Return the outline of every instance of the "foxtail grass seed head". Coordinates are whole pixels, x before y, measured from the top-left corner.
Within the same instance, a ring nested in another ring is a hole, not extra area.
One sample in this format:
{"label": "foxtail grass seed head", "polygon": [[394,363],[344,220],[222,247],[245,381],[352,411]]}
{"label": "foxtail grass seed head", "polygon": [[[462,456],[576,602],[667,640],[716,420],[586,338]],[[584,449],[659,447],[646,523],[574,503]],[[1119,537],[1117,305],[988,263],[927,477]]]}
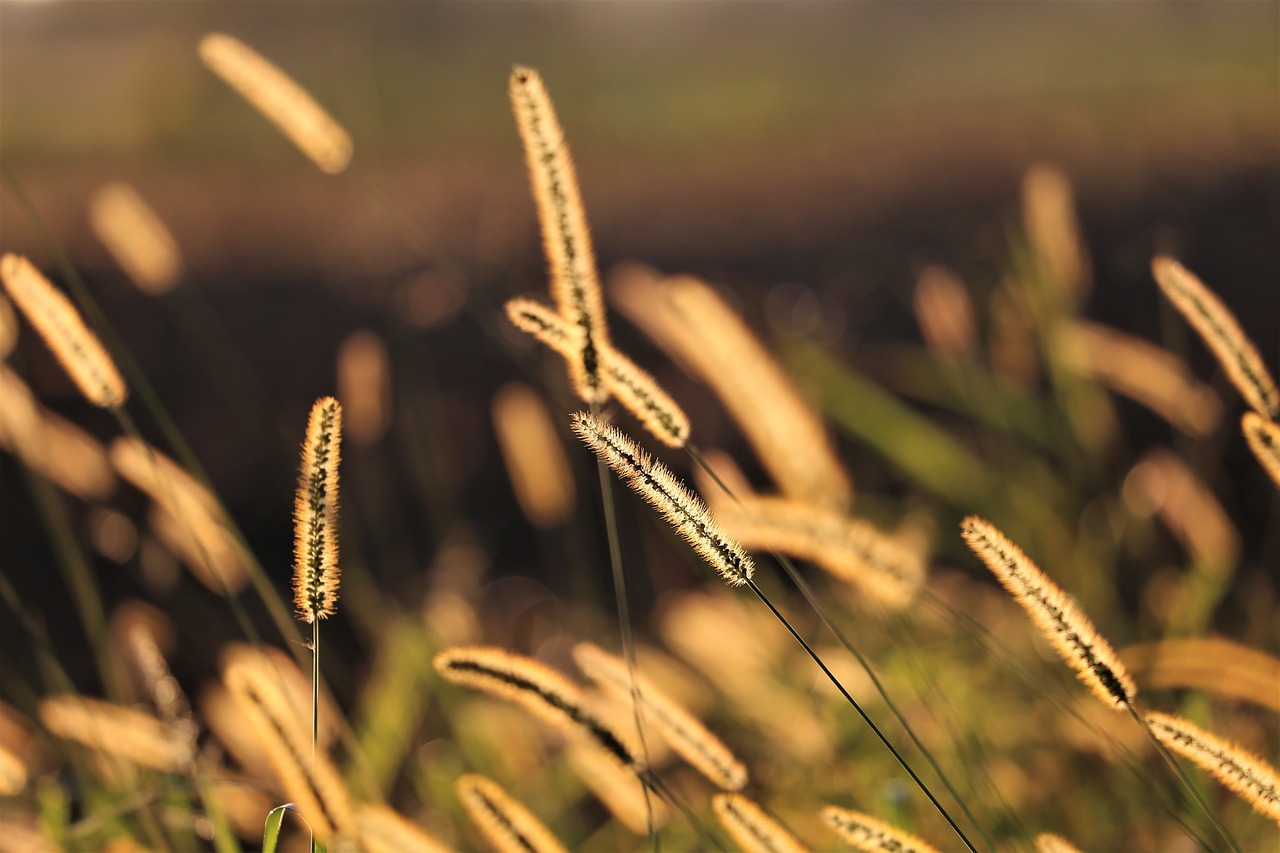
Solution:
{"label": "foxtail grass seed head", "polygon": [[1246,412],[1242,418],[1242,430],[1249,446],[1262,467],[1276,484],[1280,488],[1280,425],[1253,412]]}
{"label": "foxtail grass seed head", "polygon": [[1193,762],[1250,805],[1259,813],[1280,825],[1280,777],[1274,767],[1239,746],[1202,729],[1189,721],[1176,716],[1151,711],[1144,717],[1156,738],[1167,747]]}
{"label": "foxtail grass seed head", "polygon": [[478,774],[463,774],[455,783],[459,797],[472,821],[499,853],[567,853],[566,849],[534,814],[493,781]]}
{"label": "foxtail grass seed head", "polygon": [[248,558],[241,545],[224,525],[203,514],[193,514],[185,517],[174,513],[164,504],[154,503],[148,513],[148,523],[155,538],[184,563],[199,582],[215,593],[227,592],[234,594],[243,589],[248,579]]}
{"label": "foxtail grass seed head", "polygon": [[18,337],[18,325],[17,316],[9,299],[0,293],[0,360],[4,360],[15,347]]}
{"label": "foxtail grass seed head", "polygon": [[[657,438],[669,447],[683,447],[688,441],[690,426],[687,416],[661,387],[654,378],[612,347],[601,345],[598,349],[602,382],[605,388]],[[507,302],[506,311],[512,323],[562,355],[568,362],[575,358],[581,333],[548,308],[528,299],[515,298]]]}
{"label": "foxtail grass seed head", "polygon": [[[252,683],[259,694],[270,697],[271,701],[287,709],[292,726],[310,739],[312,694],[311,673],[301,670],[291,657],[280,649],[265,646],[260,649],[248,644],[232,643],[223,647],[218,659],[225,674],[234,666],[239,680]],[[338,736],[342,717],[335,700],[322,682],[319,692],[319,728],[316,741],[319,747],[327,749]]]}
{"label": "foxtail grass seed head", "polygon": [[938,357],[967,360],[972,358],[977,348],[978,338],[972,302],[963,282],[956,273],[944,267],[931,265],[922,272],[917,280],[913,298],[914,313],[926,345]]}
{"label": "foxtail grass seed head", "polygon": [[65,739],[75,741],[102,753],[125,759],[141,766],[168,772],[180,773],[189,770],[193,761],[193,742],[170,726],[148,713],[108,702],[74,695],[54,695],[42,700],[39,707],[40,720],[50,732]]}
{"label": "foxtail grass seed head", "polygon": [[257,742],[259,752],[265,753],[285,795],[296,803],[318,841],[326,841],[335,834],[348,835],[356,828],[350,795],[342,778],[326,754],[312,745],[308,726],[299,726],[296,715],[278,690],[267,689],[259,676],[234,660],[223,669],[223,681],[238,709],[242,725],[247,724]]}
{"label": "foxtail grass seed head", "polygon": [[161,219],[134,188],[123,182],[112,182],[99,188],[90,199],[89,210],[90,224],[96,235],[119,265],[142,292],[156,297],[173,289],[182,274],[183,264],[178,244]]}
{"label": "foxtail grass seed head", "polygon": [[374,444],[384,435],[390,423],[392,406],[390,359],[385,344],[376,334],[367,330],[360,330],[349,335],[339,348],[337,359],[336,383],[342,408],[346,439],[356,445],[365,446]]}
{"label": "foxtail grass seed head", "polygon": [[1280,659],[1264,652],[1221,637],[1197,637],[1193,638],[1174,638],[1127,646],[1119,651],[1119,657],[1134,679],[1144,689],[1188,689],[1201,690],[1227,699],[1247,702],[1280,713]]}
{"label": "foxtail grass seed head", "polygon": [[1080,373],[1097,381],[1115,393],[1123,395],[1153,411],[1181,431],[1193,437],[1205,438],[1215,430],[1221,418],[1223,406],[1216,392],[1208,386],[1195,380],[1183,359],[1162,348],[1104,325],[1082,321],[1063,324],[1058,334],[1056,350],[1060,358]]}
{"label": "foxtail grass seed head", "polygon": [[200,513],[216,519],[221,517],[221,505],[217,497],[202,483],[175,461],[140,439],[122,435],[114,440],[109,448],[111,463],[120,475],[149,496],[154,502],[163,506],[177,516],[184,517]]}
{"label": "foxtail grass seed head", "polygon": [[571,736],[586,736],[606,750],[620,766],[640,770],[645,764],[619,729],[594,714],[587,708],[580,688],[557,671],[534,659],[509,653],[499,648],[478,646],[462,646],[444,650],[434,657],[433,666],[440,675],[452,683],[473,688],[517,705],[544,722]]}
{"label": "foxtail grass seed head", "polygon": [[1166,449],[1157,447],[1147,452],[1125,478],[1122,494],[1130,509],[1139,515],[1155,514],[1205,571],[1221,576],[1233,571],[1242,548],[1241,537],[1225,508],[1220,503],[1209,486],[1179,457]]}
{"label": "foxtail grass seed head", "polygon": [[236,38],[222,33],[209,33],[200,40],[198,51],[203,63],[267,118],[322,171],[333,175],[344,171],[352,157],[353,147],[350,135],[310,94],[278,67]]}
{"label": "foxtail grass seed head", "polygon": [[1036,836],[1034,841],[1036,853],[1083,853],[1079,849],[1065,839],[1058,835],[1049,833],[1041,833]]}
{"label": "foxtail grass seed head", "polygon": [[653,436],[669,447],[681,448],[687,444],[690,433],[690,424],[686,415],[650,374],[641,369],[615,349],[602,350],[602,375],[607,388],[623,407],[630,411]]}
{"label": "foxtail grass seed head", "polygon": [[869,853],[939,853],[938,849],[911,834],[863,813],[827,805],[821,812],[822,819],[846,842],[859,850]]}
{"label": "foxtail grass seed head", "polygon": [[[670,809],[661,799],[651,796],[646,799],[645,784],[636,774],[621,768],[605,750],[593,742],[577,738],[565,751],[565,759],[573,772],[618,822],[635,835],[647,835],[651,829],[663,827],[670,818]],[[650,758],[657,762],[657,758],[650,743]]]}
{"label": "foxtail grass seed head", "polygon": [[[636,682],[645,717],[671,748],[722,790],[737,791],[746,786],[748,779],[747,768],[730,750],[695,717],[663,693],[650,681],[637,673]],[[626,662],[590,643],[580,643],[572,650],[575,661],[585,674],[605,690],[619,698],[631,699],[631,676]]]}
{"label": "foxtail grass seed head", "polygon": [[97,337],[89,330],[71,301],[46,278],[24,257],[7,253],[0,258],[0,278],[14,303],[44,340],[84,397],[91,403],[103,408],[116,408],[124,404],[128,396],[128,389],[114,362]]}
{"label": "foxtail grass seed head", "polygon": [[299,617],[308,623],[331,616],[335,612],[339,580],[337,523],[338,517],[338,472],[342,426],[342,409],[337,400],[331,397],[317,399],[312,409],[303,448],[295,510],[295,568],[294,581],[295,603]]}
{"label": "foxtail grass seed head", "polygon": [[575,170],[553,106],[539,74],[532,69],[516,65],[509,79],[509,90],[533,190],[551,281],[551,293],[559,315],[582,333],[575,341],[571,372],[577,392],[588,403],[604,402],[608,395],[600,376],[599,349],[609,344],[602,293]]}
{"label": "foxtail grass seed head", "polygon": [[852,480],[837,455],[820,415],[734,309],[709,285],[689,276],[665,278],[636,265],[630,265],[614,277],[610,295],[621,310],[673,358],[711,388],[721,400],[784,495],[843,510],[851,505],[853,498]]}
{"label": "foxtail grass seed head", "polygon": [[29,775],[26,765],[20,758],[4,746],[0,744],[0,796],[8,797],[17,795],[26,787]]}
{"label": "foxtail grass seed head", "polygon": [[31,469],[69,493],[87,501],[105,499],[115,489],[116,481],[104,447],[88,433],[38,404],[26,383],[4,364],[0,364],[0,448],[12,453]]}
{"label": "foxtail grass seed head", "polygon": [[576,493],[566,454],[558,436],[551,414],[537,394],[527,386],[517,383],[508,383],[499,390],[492,401],[492,416],[496,435],[516,498],[525,515],[535,526],[546,529],[561,525],[569,519],[575,503]]}
{"label": "foxtail grass seed head", "polygon": [[1156,256],[1152,263],[1153,276],[1166,296],[1197,332],[1218,360],[1235,386],[1247,403],[1259,413],[1273,420],[1280,418],[1280,393],[1256,347],[1243,331],[1234,315],[1202,281],[1178,262],[1166,256]]}
{"label": "foxtail grass seed head", "polygon": [[711,566],[717,570],[730,586],[746,584],[754,574],[754,564],[739,545],[724,534],[701,500],[676,479],[666,467],[654,460],[628,437],[611,425],[601,422],[588,413],[578,412],[572,416],[573,431],[634,490],[659,511]]}
{"label": "foxtail grass seed head", "polygon": [[766,814],[760,806],[745,796],[735,793],[723,793],[712,796],[712,807],[717,820],[744,853],[808,853],[809,848],[802,844],[777,821]]}
{"label": "foxtail grass seed head", "polygon": [[1056,585],[1015,545],[991,524],[974,515],[963,520],[961,527],[963,537],[970,548],[988,567],[1024,609],[1063,658],[1101,701],[1116,709],[1122,709],[1131,704],[1137,692],[1135,685],[1109,644],[1098,633],[1073,600]]}
{"label": "foxtail grass seed head", "polygon": [[820,506],[784,498],[749,496],[736,502],[727,500],[718,503],[718,515],[725,530],[746,548],[775,551],[813,562],[842,580],[854,584],[868,596],[895,610],[903,609],[914,600],[925,579],[925,562],[920,553],[866,522]]}
{"label": "foxtail grass seed head", "polygon": [[383,805],[367,803],[359,806],[356,816],[358,848],[369,853],[451,853],[451,848],[430,835],[410,819]]}
{"label": "foxtail grass seed head", "polygon": [[1047,164],[1036,164],[1027,171],[1022,184],[1022,200],[1024,224],[1029,242],[1054,286],[1061,288],[1078,300],[1086,295],[1091,285],[1091,272],[1089,259],[1080,231],[1070,179],[1060,168]]}

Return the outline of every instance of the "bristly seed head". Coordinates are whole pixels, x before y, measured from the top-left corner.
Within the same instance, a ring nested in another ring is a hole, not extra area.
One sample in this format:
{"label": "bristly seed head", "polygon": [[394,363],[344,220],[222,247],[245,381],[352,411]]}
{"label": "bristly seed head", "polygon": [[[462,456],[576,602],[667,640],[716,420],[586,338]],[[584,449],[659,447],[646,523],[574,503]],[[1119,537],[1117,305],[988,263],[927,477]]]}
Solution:
{"label": "bristly seed head", "polygon": [[6,252],[0,259],[0,279],[15,304],[47,344],[83,396],[92,404],[103,408],[112,409],[122,406],[128,397],[128,388],[111,357],[96,335],[89,329],[71,300],[57,288],[25,257]]}
{"label": "bristly seed head", "polygon": [[601,422],[586,412],[577,412],[572,417],[572,429],[597,455],[627,482],[629,486],[663,514],[673,526],[724,579],[730,585],[742,585],[749,582],[754,572],[754,564],[741,547],[724,533],[700,499],[679,482],[665,466],[654,460],[631,439],[613,426]]}
{"label": "bristly seed head", "polygon": [[1137,693],[1137,687],[1110,645],[1097,631],[1075,602],[1039,569],[1025,553],[987,521],[970,515],[961,522],[962,536],[971,549],[992,571],[1028,614],[1063,658],[1101,701],[1118,710],[1129,706]]}
{"label": "bristly seed head", "polygon": [[303,448],[295,510],[295,603],[299,617],[308,623],[335,613],[339,578],[337,525],[338,509],[338,474],[342,421],[340,404],[333,397],[323,397],[316,401],[312,409]]}

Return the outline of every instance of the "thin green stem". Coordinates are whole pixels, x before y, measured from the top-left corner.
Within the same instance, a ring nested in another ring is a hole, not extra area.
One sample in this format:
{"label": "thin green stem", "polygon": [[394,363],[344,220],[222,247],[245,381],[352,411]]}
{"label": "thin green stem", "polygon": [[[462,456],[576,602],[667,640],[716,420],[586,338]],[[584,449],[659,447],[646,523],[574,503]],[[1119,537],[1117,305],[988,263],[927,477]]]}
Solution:
{"label": "thin green stem", "polygon": [[848,702],[860,716],[948,824],[965,846],[972,853],[977,853],[976,849],[960,827],[874,722],[858,702],[853,698],[807,642],[796,630],[786,618],[773,604],[753,580],[749,579],[745,581],[752,591],[769,609]]}
{"label": "thin green stem", "polygon": [[1146,720],[1142,717],[1131,703],[1126,703],[1125,707],[1133,719],[1142,727],[1148,738],[1162,758],[1210,821],[1212,827],[1234,853],[1240,853],[1241,848],[1210,807],[1192,781],[1161,741],[1155,736]]}
{"label": "thin green stem", "polygon": [[[835,636],[837,640],[856,660],[899,723],[951,795],[970,822],[977,830],[988,847],[994,849],[994,844],[929,750],[918,737],[871,667],[868,660],[861,654],[838,626],[828,610],[787,555],[771,552],[774,558],[813,608],[827,629]],[[691,457],[716,483],[728,496],[737,501],[738,497],[710,466],[696,446],[689,444],[685,447]],[[934,803],[938,805],[928,789],[921,787]],[[835,682],[841,693],[850,698],[839,683]],[[943,815],[951,822],[944,810]],[[824,672],[830,672],[823,666]]]}
{"label": "thin green stem", "polygon": [[[597,467],[604,511],[616,603],[619,619],[622,644],[628,667],[633,713],[645,765],[649,767],[650,761],[643,721],[642,699],[638,679],[634,634],[630,616],[625,574],[623,568],[620,539],[617,522],[617,516],[609,472],[604,462],[597,457]],[[654,853],[660,851],[660,838],[654,822],[649,786],[645,784],[642,788],[646,813],[646,824]],[[597,406],[592,404],[593,414],[598,414]]]}
{"label": "thin green stem", "polygon": [[728,850],[715,835],[708,830],[705,825],[682,798],[666,784],[664,780],[650,769],[646,769],[639,775],[646,791],[651,788],[658,793],[675,808],[679,810],[700,837],[711,842],[716,849],[728,853]]}
{"label": "thin green stem", "polygon": [[[312,657],[312,701],[311,724],[311,771],[315,773],[318,733],[320,666],[319,667],[320,654],[319,635],[320,619],[313,616],[311,645]],[[313,834],[311,840],[311,852],[316,853],[316,842]]]}

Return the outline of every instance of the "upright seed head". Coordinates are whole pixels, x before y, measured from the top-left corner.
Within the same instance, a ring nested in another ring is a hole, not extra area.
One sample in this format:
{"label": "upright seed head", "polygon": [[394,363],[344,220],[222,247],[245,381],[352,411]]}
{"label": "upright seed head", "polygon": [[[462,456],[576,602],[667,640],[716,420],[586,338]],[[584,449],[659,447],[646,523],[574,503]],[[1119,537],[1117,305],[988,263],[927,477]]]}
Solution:
{"label": "upright seed head", "polygon": [[542,234],[551,281],[551,292],[559,315],[580,332],[568,361],[577,394],[587,402],[603,402],[610,395],[601,378],[600,350],[609,344],[602,294],[586,218],[571,157],[550,98],[537,71],[519,66],[513,69],[509,82],[509,91],[525,155]]}
{"label": "upright seed head", "polygon": [[323,397],[316,401],[312,409],[303,448],[295,510],[295,602],[299,617],[308,623],[332,615],[335,611],[339,581],[337,525],[338,509],[338,474],[342,421],[340,404],[333,397]]}

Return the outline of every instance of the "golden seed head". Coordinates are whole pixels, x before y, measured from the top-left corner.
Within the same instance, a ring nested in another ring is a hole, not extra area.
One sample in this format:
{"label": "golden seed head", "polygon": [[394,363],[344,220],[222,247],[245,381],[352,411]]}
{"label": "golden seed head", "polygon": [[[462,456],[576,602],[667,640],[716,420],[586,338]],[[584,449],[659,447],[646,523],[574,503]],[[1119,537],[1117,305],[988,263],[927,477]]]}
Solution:
{"label": "golden seed head", "polygon": [[1280,824],[1280,774],[1264,760],[1233,743],[1204,730],[1184,718],[1152,711],[1144,716],[1155,737],[1167,747],[1195,763],[1252,806],[1255,810]]}
{"label": "golden seed head", "polygon": [[579,331],[566,355],[576,391],[588,403],[605,402],[609,393],[602,381],[600,351],[610,346],[603,300],[589,231],[573,163],[552,103],[537,71],[516,65],[510,77],[509,91],[526,159],[551,280],[551,293],[559,316]]}
{"label": "golden seed head", "polygon": [[666,467],[653,459],[622,432],[584,412],[573,414],[572,428],[579,437],[634,490],[659,511],[685,540],[731,585],[741,585],[749,582],[754,572],[754,564],[739,545],[724,534],[701,500],[676,479]]}
{"label": "golden seed head", "polygon": [[1156,256],[1152,262],[1153,276],[1168,299],[1196,331],[1218,360],[1245,401],[1259,413],[1273,420],[1280,417],[1280,393],[1256,347],[1244,332],[1234,315],[1199,278],[1173,259],[1165,256]]}
{"label": "golden seed head", "polygon": [[322,397],[313,406],[303,447],[295,509],[295,566],[294,581],[295,603],[299,617],[308,623],[331,616],[335,612],[340,574],[337,531],[338,509],[338,473],[342,425],[342,408],[333,397]]}
{"label": "golden seed head", "polygon": [[89,208],[90,224],[99,239],[120,266],[139,289],[148,295],[160,295],[169,291],[177,284],[182,272],[183,262],[177,243],[160,218],[134,188],[122,182],[112,182],[99,188],[91,198]]}
{"label": "golden seed head", "polygon": [[827,805],[822,811],[822,819],[845,841],[859,850],[869,853],[940,853],[935,847],[914,836],[887,823],[860,812]]}
{"label": "golden seed head", "polygon": [[742,794],[734,793],[722,793],[712,796],[712,807],[716,818],[744,853],[807,853],[808,848],[791,835],[780,823],[765,813],[759,805]]}
{"label": "golden seed head", "polygon": [[492,417],[501,452],[520,507],[532,523],[541,528],[557,527],[567,521],[574,507],[576,492],[564,449],[556,433],[556,427],[546,406],[533,390],[523,384],[509,383],[499,390],[492,401]]}
{"label": "golden seed head", "polygon": [[1137,693],[1136,686],[1107,641],[1100,636],[1078,606],[1015,545],[991,524],[975,516],[969,516],[961,522],[962,535],[969,547],[992,571],[1028,614],[1063,658],[1100,700],[1117,710],[1130,705]]}
{"label": "golden seed head", "polygon": [[585,736],[608,752],[619,766],[637,770],[645,766],[632,743],[615,727],[589,710],[579,687],[556,670],[534,659],[509,653],[499,648],[478,646],[458,646],[439,652],[433,660],[433,666],[440,675],[452,683],[473,688],[518,705],[534,716],[572,736]]}
{"label": "golden seed head", "polygon": [[564,847],[536,816],[495,782],[478,774],[463,774],[455,783],[459,797],[472,820],[499,853],[567,853]]}
{"label": "golden seed head", "polygon": [[351,159],[353,147],[350,135],[309,93],[277,66],[236,38],[222,33],[208,33],[199,41],[198,52],[205,65],[254,106],[324,172],[334,174],[344,171]]}
{"label": "golden seed head", "polygon": [[670,355],[711,388],[726,407],[779,489],[787,496],[845,511],[854,499],[850,475],[840,461],[820,414],[733,308],[710,285],[689,276],[667,278],[633,265],[615,277],[610,294],[618,308]]}
{"label": "golden seed head", "polygon": [[1261,465],[1278,487],[1280,487],[1280,425],[1254,412],[1246,412],[1242,418],[1242,430],[1250,448]]}
{"label": "golden seed head", "polygon": [[90,403],[105,408],[116,408],[124,404],[128,396],[128,389],[114,362],[98,338],[85,324],[71,301],[46,278],[24,257],[7,252],[0,260],[0,277],[14,303],[44,340],[81,393]]}
{"label": "golden seed head", "polygon": [[[744,787],[748,780],[747,768],[726,745],[693,715],[667,696],[650,681],[637,673],[636,684],[646,721],[650,722],[670,747],[707,778],[723,790],[736,791]],[[615,697],[631,701],[632,682],[626,662],[590,643],[579,643],[573,650],[574,660],[587,676]]]}
{"label": "golden seed head", "polygon": [[389,426],[392,408],[390,358],[385,344],[376,334],[367,330],[360,330],[349,335],[338,350],[336,378],[338,390],[338,397],[342,404],[346,436],[355,445],[372,445],[381,438]]}

